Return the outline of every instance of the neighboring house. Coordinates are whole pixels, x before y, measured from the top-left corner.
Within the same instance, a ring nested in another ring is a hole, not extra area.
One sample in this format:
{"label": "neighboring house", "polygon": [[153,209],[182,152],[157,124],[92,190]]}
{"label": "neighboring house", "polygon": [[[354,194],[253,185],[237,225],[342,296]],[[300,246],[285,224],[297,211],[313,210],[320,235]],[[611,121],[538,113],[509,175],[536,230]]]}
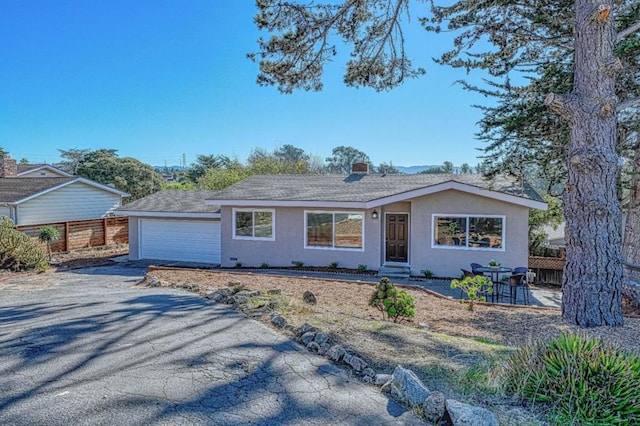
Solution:
{"label": "neighboring house", "polygon": [[129,215],[129,256],[131,260],[147,259],[219,264],[221,259],[220,220],[220,207],[206,205],[204,200],[215,195],[214,191],[163,190],[127,204],[117,210],[116,215]]}
{"label": "neighboring house", "polygon": [[15,177],[25,178],[26,177],[72,177],[73,175],[68,173],[53,166],[45,164],[17,164],[17,173]]}
{"label": "neighboring house", "polygon": [[2,158],[0,162],[0,216],[7,216],[17,225],[26,225],[51,223],[105,217],[122,204],[122,198],[129,196],[126,192],[83,178],[71,175],[54,167],[46,165],[17,165],[15,160],[10,158]]}
{"label": "neighboring house", "polygon": [[456,174],[370,175],[365,164],[355,164],[350,176],[330,175],[284,175],[252,176],[207,198],[206,204],[220,208],[221,238],[221,264],[226,268],[240,263],[244,266],[290,266],[299,262],[311,266],[327,266],[336,261],[342,267],[356,268],[361,264],[374,271],[397,266],[417,276],[426,268],[439,276],[459,276],[461,268],[468,268],[471,262],[486,264],[493,259],[508,267],[526,266],[528,261],[528,213],[531,208],[546,209],[545,201],[527,184],[521,185],[514,179],[501,176],[488,181],[478,175]]}

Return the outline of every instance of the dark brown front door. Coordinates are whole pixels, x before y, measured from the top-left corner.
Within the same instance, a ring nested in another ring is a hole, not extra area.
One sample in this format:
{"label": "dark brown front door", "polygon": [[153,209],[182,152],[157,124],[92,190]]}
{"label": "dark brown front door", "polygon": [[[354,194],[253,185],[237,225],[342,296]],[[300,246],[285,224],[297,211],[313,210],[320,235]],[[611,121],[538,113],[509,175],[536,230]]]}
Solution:
{"label": "dark brown front door", "polygon": [[407,254],[408,238],[408,214],[386,214],[386,261],[391,262],[407,262],[408,258]]}

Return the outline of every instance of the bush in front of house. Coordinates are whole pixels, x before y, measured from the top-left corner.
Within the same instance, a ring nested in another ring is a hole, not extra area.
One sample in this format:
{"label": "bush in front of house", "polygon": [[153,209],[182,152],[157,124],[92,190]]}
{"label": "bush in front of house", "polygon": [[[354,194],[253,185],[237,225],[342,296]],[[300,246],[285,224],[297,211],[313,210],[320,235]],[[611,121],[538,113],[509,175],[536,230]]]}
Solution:
{"label": "bush in front of house", "polygon": [[388,277],[383,277],[376,286],[376,289],[370,298],[369,305],[375,307],[383,313],[383,319],[391,319],[395,322],[414,317],[415,315],[415,308],[414,299],[403,290],[398,290]]}
{"label": "bush in front of house", "polygon": [[453,279],[450,286],[453,290],[459,288],[464,293],[465,293],[468,299],[468,309],[472,311],[474,306],[474,301],[479,301],[486,302],[486,294],[493,292],[493,282],[488,278],[481,275],[476,275],[474,276],[469,276],[462,279]]}
{"label": "bush in front of house", "polygon": [[550,418],[555,424],[576,424],[621,425],[640,424],[640,356],[627,352],[596,339],[590,339],[576,334],[564,334],[552,340],[525,347],[514,353],[507,363],[504,386],[506,392],[530,401],[550,404],[551,410]]}
{"label": "bush in front of house", "polygon": [[47,269],[48,265],[45,254],[40,245],[31,239],[26,235],[15,229],[14,223],[6,216],[0,219],[0,268],[9,269],[14,271],[27,270],[31,269],[41,271]]}

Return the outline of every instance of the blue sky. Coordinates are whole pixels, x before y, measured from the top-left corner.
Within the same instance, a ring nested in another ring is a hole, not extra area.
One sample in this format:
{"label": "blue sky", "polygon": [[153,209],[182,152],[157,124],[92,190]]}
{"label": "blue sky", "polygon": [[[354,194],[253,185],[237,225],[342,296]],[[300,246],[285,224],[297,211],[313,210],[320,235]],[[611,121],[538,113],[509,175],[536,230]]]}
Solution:
{"label": "blue sky", "polygon": [[[57,148],[116,149],[121,157],[130,156],[153,165],[178,165],[184,153],[187,164],[194,162],[197,154],[222,154],[244,160],[254,146],[270,150],[288,143],[324,158],[338,145],[351,145],[367,153],[375,164],[385,161],[398,165],[440,164],[448,160],[457,165],[467,162],[475,166],[481,143],[473,138],[481,113],[470,105],[490,101],[465,91],[454,81],[467,77],[463,71],[438,66],[430,60],[451,46],[449,36],[429,34],[420,28],[417,17],[425,14],[414,10],[407,33],[408,49],[415,65],[426,68],[427,74],[389,92],[377,93],[369,89],[346,88],[342,83],[343,62],[338,60],[326,69],[323,92],[282,95],[275,88],[256,85],[257,65],[246,59],[246,53],[255,51],[258,32],[253,23],[254,2],[249,0],[135,0],[4,0],[0,2],[0,145],[16,159],[26,158],[33,163],[60,161]],[[339,52],[347,54],[349,48],[338,45]]]}

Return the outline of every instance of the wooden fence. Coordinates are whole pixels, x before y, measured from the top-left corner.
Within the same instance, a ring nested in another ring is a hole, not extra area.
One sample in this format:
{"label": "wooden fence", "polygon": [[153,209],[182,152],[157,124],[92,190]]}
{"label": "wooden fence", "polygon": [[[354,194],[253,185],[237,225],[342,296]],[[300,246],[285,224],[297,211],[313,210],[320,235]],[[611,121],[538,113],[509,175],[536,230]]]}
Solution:
{"label": "wooden fence", "polygon": [[109,217],[95,219],[28,225],[17,226],[17,229],[29,236],[38,239],[39,229],[45,226],[51,226],[57,229],[61,237],[52,243],[51,248],[53,252],[68,251],[81,248],[108,246],[116,244],[128,244],[128,217]]}
{"label": "wooden fence", "polygon": [[535,272],[536,274],[535,282],[549,284],[562,285],[562,279],[563,269],[566,262],[564,258],[549,257],[533,256],[529,256],[528,265],[529,270]]}

